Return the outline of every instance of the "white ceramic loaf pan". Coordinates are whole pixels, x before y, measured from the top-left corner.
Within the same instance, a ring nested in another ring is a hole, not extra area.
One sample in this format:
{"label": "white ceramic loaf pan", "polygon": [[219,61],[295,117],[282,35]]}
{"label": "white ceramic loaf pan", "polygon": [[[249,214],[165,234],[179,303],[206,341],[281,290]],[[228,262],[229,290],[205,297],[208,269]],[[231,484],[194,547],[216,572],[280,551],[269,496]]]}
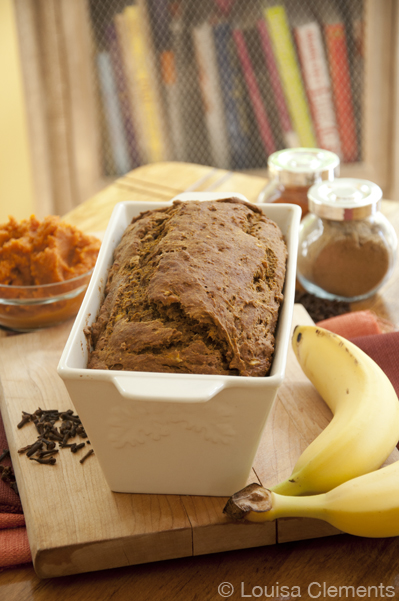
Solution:
{"label": "white ceramic loaf pan", "polygon": [[[164,207],[173,203],[133,202],[117,204],[109,222],[91,281],[60,360],[57,371],[65,383],[76,410],[82,420],[109,487],[116,492],[229,496],[245,486],[272,405],[284,377],[294,302],[300,208],[294,205],[275,204],[257,204],[281,229],[288,245],[288,259],[283,303],[280,311],[272,369],[268,377],[252,377],[134,372],[87,369],[88,348],[83,329],[95,319],[103,297],[107,274],[113,259],[113,251],[133,217],[146,210]],[[185,201],[245,197],[234,193],[188,193],[175,197]]]}

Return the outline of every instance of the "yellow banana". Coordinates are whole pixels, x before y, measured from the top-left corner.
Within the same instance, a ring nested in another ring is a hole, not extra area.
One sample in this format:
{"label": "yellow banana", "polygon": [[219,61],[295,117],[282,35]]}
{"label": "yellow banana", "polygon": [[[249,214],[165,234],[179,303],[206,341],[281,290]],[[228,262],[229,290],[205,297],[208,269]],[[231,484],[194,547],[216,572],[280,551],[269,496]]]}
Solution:
{"label": "yellow banana", "polygon": [[294,331],[292,341],[294,352],[303,371],[313,384],[332,411],[333,417],[329,424],[301,455],[288,479],[275,486],[271,490],[282,495],[298,495],[322,493],[330,490],[346,481],[379,468],[391,453],[399,439],[399,402],[395,391],[388,378],[376,363],[358,347],[341,337],[316,326],[297,326]]}
{"label": "yellow banana", "polygon": [[322,519],[346,533],[366,537],[390,537],[399,535],[399,461],[378,470],[353,479],[326,493],[311,496],[291,497],[274,493],[256,484],[251,484],[230,498],[224,510],[227,515],[236,519],[244,518],[254,522],[263,522],[285,517],[304,517]]}

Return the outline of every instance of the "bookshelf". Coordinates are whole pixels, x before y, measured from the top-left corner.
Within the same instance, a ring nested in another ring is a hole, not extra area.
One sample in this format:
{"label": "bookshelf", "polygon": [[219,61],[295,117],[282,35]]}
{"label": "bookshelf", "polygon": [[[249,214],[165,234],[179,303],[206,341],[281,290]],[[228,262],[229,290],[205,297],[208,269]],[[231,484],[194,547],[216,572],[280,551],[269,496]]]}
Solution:
{"label": "bookshelf", "polygon": [[15,0],[15,15],[18,31],[37,202],[44,212],[65,213],[103,187],[109,181],[144,163],[168,161],[184,161],[267,176],[267,155],[286,146],[320,146],[340,153],[342,162],[341,175],[367,178],[381,185],[386,197],[399,198],[399,126],[396,107],[399,90],[397,33],[399,24],[399,0],[316,0],[309,2],[294,0],[122,0]]}

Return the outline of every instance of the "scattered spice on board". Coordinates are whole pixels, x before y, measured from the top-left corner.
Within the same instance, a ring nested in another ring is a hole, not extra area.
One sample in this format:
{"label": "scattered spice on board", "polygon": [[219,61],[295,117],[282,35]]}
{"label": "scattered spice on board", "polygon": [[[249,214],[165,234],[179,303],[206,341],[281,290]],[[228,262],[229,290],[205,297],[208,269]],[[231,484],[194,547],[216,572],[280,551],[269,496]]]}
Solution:
{"label": "scattered spice on board", "polygon": [[94,453],[93,449],[91,449],[85,454],[87,455],[85,455],[81,458],[80,463],[83,464],[86,459],[92,454]]}
{"label": "scattered spice on board", "polygon": [[[33,414],[22,411],[22,418],[16,427],[20,429],[30,422],[35,425],[38,436],[36,441],[17,450],[19,454],[25,454],[31,460],[44,465],[55,465],[57,460],[56,457],[61,449],[69,448],[72,453],[76,453],[85,447],[87,442],[68,442],[72,439],[76,439],[77,435],[80,439],[86,439],[87,435],[78,415],[74,415],[73,410],[61,411],[54,409],[44,410],[39,407]],[[80,462],[82,464],[86,457],[95,452],[92,449]],[[61,421],[59,428],[55,425],[59,421]]]}
{"label": "scattered spice on board", "polygon": [[295,297],[295,302],[303,305],[315,323],[331,317],[341,315],[350,311],[350,306],[348,302],[324,299],[315,296],[307,292],[296,290]]}

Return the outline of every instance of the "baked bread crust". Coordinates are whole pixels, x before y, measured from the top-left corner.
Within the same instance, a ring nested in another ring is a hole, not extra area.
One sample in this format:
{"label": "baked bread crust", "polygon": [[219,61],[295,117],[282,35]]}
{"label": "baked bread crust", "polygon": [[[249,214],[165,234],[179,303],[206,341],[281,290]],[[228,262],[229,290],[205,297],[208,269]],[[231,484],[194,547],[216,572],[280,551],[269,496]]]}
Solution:
{"label": "baked bread crust", "polygon": [[280,229],[256,206],[234,198],[215,201],[176,201],[168,208],[141,213],[128,227],[114,253],[114,261],[109,273],[103,302],[96,320],[86,331],[93,350],[89,353],[88,368],[154,372],[264,376],[269,372],[274,350],[274,339],[285,276],[287,249]]}

